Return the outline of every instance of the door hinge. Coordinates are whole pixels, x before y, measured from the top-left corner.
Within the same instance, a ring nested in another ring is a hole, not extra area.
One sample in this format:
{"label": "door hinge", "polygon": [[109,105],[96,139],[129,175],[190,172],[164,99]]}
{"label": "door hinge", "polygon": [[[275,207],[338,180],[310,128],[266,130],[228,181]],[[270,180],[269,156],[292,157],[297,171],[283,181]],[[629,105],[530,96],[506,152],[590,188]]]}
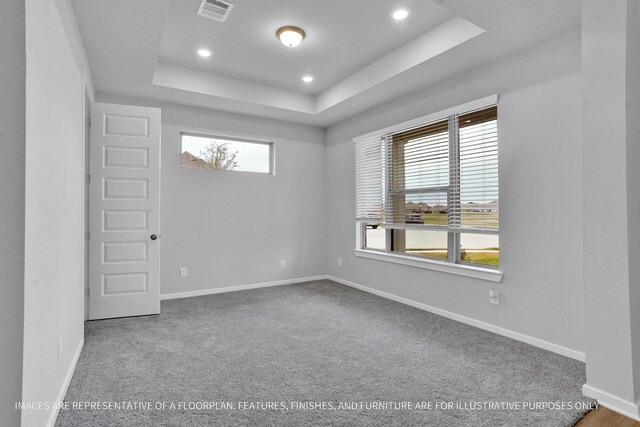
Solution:
{"label": "door hinge", "polygon": [[85,233],[85,240],[90,240],[90,233],[91,232],[87,231]]}
{"label": "door hinge", "polygon": [[86,288],[86,296],[89,297],[90,297],[90,288]]}
{"label": "door hinge", "polygon": [[91,127],[92,122],[90,117],[89,119],[88,117],[87,122],[88,127]]}
{"label": "door hinge", "polygon": [[86,181],[87,183],[91,183],[91,176],[92,175],[88,174],[86,176]]}

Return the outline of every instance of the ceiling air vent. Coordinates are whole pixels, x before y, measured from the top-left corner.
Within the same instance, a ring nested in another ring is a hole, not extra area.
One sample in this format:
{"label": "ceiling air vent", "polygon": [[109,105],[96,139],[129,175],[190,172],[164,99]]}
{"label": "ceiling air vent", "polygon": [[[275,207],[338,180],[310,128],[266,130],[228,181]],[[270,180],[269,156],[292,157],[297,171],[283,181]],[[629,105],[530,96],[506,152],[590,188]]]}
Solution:
{"label": "ceiling air vent", "polygon": [[203,0],[200,6],[198,11],[198,15],[202,16],[222,22],[225,22],[233,6],[232,4],[225,2],[221,0]]}

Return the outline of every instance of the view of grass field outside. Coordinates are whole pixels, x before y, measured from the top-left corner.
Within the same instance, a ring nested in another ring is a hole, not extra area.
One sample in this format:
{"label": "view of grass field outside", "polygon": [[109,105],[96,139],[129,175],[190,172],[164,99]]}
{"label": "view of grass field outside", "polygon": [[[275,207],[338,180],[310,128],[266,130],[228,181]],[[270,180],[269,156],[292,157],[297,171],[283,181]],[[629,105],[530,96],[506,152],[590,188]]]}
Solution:
{"label": "view of grass field outside", "polygon": [[[499,266],[499,236],[486,234],[475,234],[461,233],[461,241],[462,261],[486,265]],[[406,248],[404,252],[410,255],[414,255],[437,259],[447,259],[448,255],[447,246],[447,231],[417,230],[407,230],[406,235]],[[366,237],[366,248],[380,250],[385,250],[385,229],[381,227],[373,228],[367,226]]]}
{"label": "view of grass field outside", "polygon": [[[415,130],[405,132],[398,138],[398,142],[391,152],[392,161],[391,182],[394,187],[386,195],[385,215],[393,217],[393,224],[405,223],[418,225],[453,226],[470,232],[460,232],[460,262],[464,262],[492,266],[499,266],[499,238],[498,234],[475,233],[470,229],[498,230],[499,216],[497,122],[495,108],[485,112],[467,114],[459,117],[459,164],[453,164],[460,176],[459,205],[452,213],[448,207],[451,167],[449,156],[449,129],[447,121],[425,126],[421,132]],[[419,256],[440,259],[448,259],[448,231],[407,229],[391,232],[393,251]],[[366,227],[366,248],[384,250],[386,234],[383,225],[373,224]]]}

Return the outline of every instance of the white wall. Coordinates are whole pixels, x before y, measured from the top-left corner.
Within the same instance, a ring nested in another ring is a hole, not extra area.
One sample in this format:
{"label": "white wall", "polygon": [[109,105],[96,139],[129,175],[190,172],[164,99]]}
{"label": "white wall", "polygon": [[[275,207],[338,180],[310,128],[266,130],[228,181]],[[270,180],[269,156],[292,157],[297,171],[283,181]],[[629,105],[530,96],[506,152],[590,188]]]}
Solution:
{"label": "white wall", "polygon": [[[324,129],[240,115],[145,101],[138,101],[98,94],[99,101],[154,106],[162,109],[161,225],[161,291],[162,295],[316,276],[325,273],[325,196]],[[275,142],[276,175],[246,173],[190,170],[180,168],[180,131],[245,137]],[[188,267],[188,279],[179,278],[180,267]],[[286,259],[286,268],[280,268],[280,259]]]}
{"label": "white wall", "polygon": [[[31,0],[26,3],[26,40],[27,50],[26,101],[26,169],[24,349],[22,400],[28,401],[53,402],[62,397],[83,340],[83,148],[85,70],[80,67],[72,44],[68,38],[68,24],[64,24],[58,9],[67,3],[44,0]],[[25,410],[22,415],[22,426],[44,426],[56,416],[52,411]],[[62,355],[58,358],[58,340],[62,336]]]}
{"label": "white wall", "polygon": [[14,402],[21,400],[22,387],[24,278],[24,232],[25,118],[25,7],[22,0],[0,1],[0,219],[0,271],[2,275],[0,279],[0,344],[0,408],[0,426],[15,426],[20,424],[20,412],[14,409]]}
{"label": "white wall", "polygon": [[629,260],[631,260],[629,270],[630,284],[630,332],[632,344],[634,387],[634,396],[636,407],[640,416],[640,294],[640,263],[636,262],[640,257],[640,204],[640,141],[640,5],[638,1],[628,0],[626,62],[626,123],[627,153],[626,160],[627,182],[627,209],[629,244]]}
{"label": "white wall", "polygon": [[[640,8],[636,0],[590,0],[583,2],[582,50],[584,110],[584,150],[583,154],[584,174],[584,276],[586,328],[589,332],[586,339],[587,359],[587,383],[583,390],[587,395],[597,398],[600,403],[637,418],[640,414],[640,267],[637,262],[640,255],[640,174],[638,166],[640,162],[640,127],[639,123],[640,99]],[[587,208],[587,201],[597,198],[605,205],[615,207],[605,215]]]}
{"label": "white wall", "polygon": [[[489,65],[452,78],[430,89],[414,94],[327,129],[327,210],[328,272],[333,276],[536,338],[580,352],[584,351],[584,318],[582,302],[582,231],[580,33],[575,31]],[[447,274],[355,257],[354,146],[351,138],[359,135],[489,95],[499,93],[499,115],[501,230],[500,234],[502,283],[498,284]],[[500,305],[490,305],[488,296],[490,287],[495,287],[501,292]],[[337,267],[337,257],[343,258],[343,267]]]}

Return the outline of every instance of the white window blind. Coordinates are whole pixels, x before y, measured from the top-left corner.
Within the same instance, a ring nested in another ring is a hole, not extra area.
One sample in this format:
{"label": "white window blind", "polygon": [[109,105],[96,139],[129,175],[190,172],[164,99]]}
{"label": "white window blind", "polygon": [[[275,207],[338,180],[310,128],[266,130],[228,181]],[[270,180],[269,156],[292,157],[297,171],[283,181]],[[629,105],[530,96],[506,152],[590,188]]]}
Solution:
{"label": "white window blind", "polygon": [[482,232],[497,233],[499,221],[497,107],[493,106],[470,112],[453,113],[441,120],[388,133],[383,133],[356,140],[356,208],[357,222],[381,222],[385,228],[400,229],[438,229],[456,233],[467,232]]}
{"label": "white window blind", "polygon": [[383,210],[385,194],[384,184],[385,180],[384,161],[384,150],[385,146],[383,137],[379,135],[356,142],[356,218],[358,222],[366,222],[381,223],[383,219]]}
{"label": "white window blind", "polygon": [[459,161],[453,173],[459,173],[460,183],[460,196],[459,223],[454,224],[463,228],[489,230],[498,230],[499,226],[498,218],[499,213],[498,161],[497,107],[494,107],[458,116],[459,130]]}
{"label": "white window blind", "polygon": [[[448,119],[411,129],[390,134],[386,136],[387,145],[386,150],[388,162],[387,169],[389,171],[388,192],[385,209],[385,225],[389,228],[406,228],[408,224],[441,228],[447,224],[442,222],[443,214],[447,212],[449,184],[449,138]],[[429,216],[428,224],[424,222],[425,214],[434,214]]]}

